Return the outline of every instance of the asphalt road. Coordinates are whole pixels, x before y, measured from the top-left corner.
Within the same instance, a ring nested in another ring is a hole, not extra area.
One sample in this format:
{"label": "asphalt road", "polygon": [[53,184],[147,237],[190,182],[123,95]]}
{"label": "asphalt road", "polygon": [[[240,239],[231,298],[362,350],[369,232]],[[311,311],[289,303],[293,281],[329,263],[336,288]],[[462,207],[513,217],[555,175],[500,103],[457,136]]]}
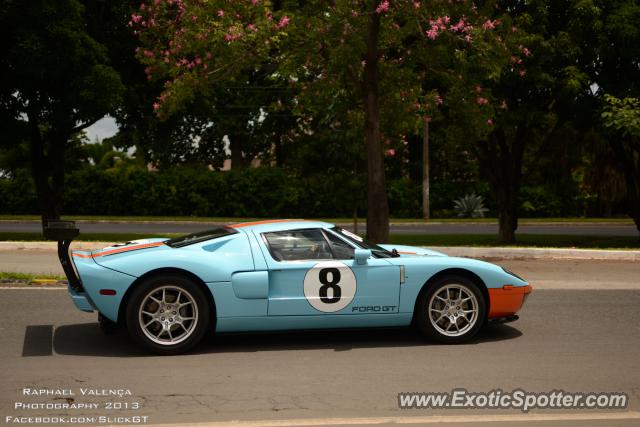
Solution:
{"label": "asphalt road", "polygon": [[[412,421],[419,425],[438,415],[450,425],[494,425],[498,416],[504,425],[637,426],[638,419],[615,419],[620,416],[640,415],[640,370],[637,363],[640,350],[640,290],[535,290],[516,323],[489,326],[470,345],[446,346],[427,343],[409,329],[212,336],[192,354],[173,357],[155,357],[140,352],[123,333],[105,336],[98,329],[95,315],[77,312],[63,290],[26,290],[4,289],[0,291],[1,368],[0,405],[3,422],[6,416],[64,415],[74,411],[59,410],[15,410],[15,402],[135,402],[143,404],[140,410],[77,410],[74,414],[116,416],[148,415],[150,423],[193,422],[241,420],[295,420],[280,425],[301,425],[300,419],[337,420],[335,425],[351,425],[355,416],[388,423]],[[630,394],[629,412],[605,413],[581,409],[530,412],[548,418],[521,422],[527,415],[514,410],[398,410],[398,392],[448,391],[457,388],[479,391],[523,389],[534,392],[561,390],[579,392],[622,391]],[[133,395],[121,398],[82,396],[80,389],[129,389]],[[77,396],[23,396],[23,388],[71,389]],[[572,283],[583,282],[585,273],[578,272]],[[635,283],[638,276],[625,279]]]}
{"label": "asphalt road", "polygon": [[[93,222],[77,221],[81,233],[147,233],[151,234],[174,233],[189,233],[222,225],[218,223],[196,222]],[[517,232],[523,234],[555,234],[607,236],[638,236],[638,229],[632,224],[600,223],[556,223],[534,224],[520,224]],[[426,224],[412,224],[392,223],[390,233],[417,234],[497,234],[498,226],[494,223],[442,223],[435,222]],[[36,221],[15,222],[11,221],[0,221],[0,232],[41,232],[41,224]],[[366,229],[365,224],[359,224],[359,231],[363,233]],[[347,229],[353,230],[352,224],[342,224]]]}

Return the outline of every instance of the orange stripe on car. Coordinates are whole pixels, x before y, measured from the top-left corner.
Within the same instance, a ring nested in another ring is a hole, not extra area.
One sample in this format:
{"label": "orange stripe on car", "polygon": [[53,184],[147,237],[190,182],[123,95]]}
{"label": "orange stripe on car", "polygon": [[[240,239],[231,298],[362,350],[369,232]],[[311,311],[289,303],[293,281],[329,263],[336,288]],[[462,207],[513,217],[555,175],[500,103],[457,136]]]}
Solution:
{"label": "orange stripe on car", "polygon": [[505,285],[501,288],[494,288],[488,289],[489,294],[490,306],[488,317],[490,318],[510,316],[516,313],[522,306],[526,296],[532,292],[532,287],[529,285],[516,287],[512,285]]}
{"label": "orange stripe on car", "polygon": [[73,257],[84,258],[92,258],[92,255],[90,254],[83,254],[74,252],[72,255]]}
{"label": "orange stripe on car", "polygon": [[400,254],[417,254],[417,252],[403,251],[396,251]]}
{"label": "orange stripe on car", "polygon": [[274,223],[289,222],[297,222],[306,221],[302,219],[281,219],[279,220],[265,220],[261,221],[247,222],[228,225],[230,226],[228,227],[237,228],[266,224]]}
{"label": "orange stripe on car", "polygon": [[141,249],[160,246],[164,244],[164,242],[152,242],[154,243],[149,243],[130,246],[114,249],[93,254],[85,254],[73,253],[73,257],[86,258],[92,258],[110,255],[125,252]]}

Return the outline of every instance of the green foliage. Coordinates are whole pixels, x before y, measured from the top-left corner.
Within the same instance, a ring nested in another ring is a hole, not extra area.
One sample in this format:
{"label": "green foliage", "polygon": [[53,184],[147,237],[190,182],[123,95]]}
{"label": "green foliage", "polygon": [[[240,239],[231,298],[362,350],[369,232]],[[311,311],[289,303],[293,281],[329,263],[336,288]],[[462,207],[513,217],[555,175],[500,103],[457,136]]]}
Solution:
{"label": "green foliage", "polygon": [[[236,217],[351,217],[355,208],[361,214],[366,214],[365,194],[362,184],[349,186],[343,175],[317,174],[305,176],[280,168],[263,167],[224,172],[212,171],[206,168],[181,166],[157,172],[141,168],[130,162],[120,161],[114,165],[104,161],[102,167],[87,165],[67,174],[64,213],[70,215],[133,215]],[[28,214],[37,212],[37,203],[32,180],[26,170],[19,170],[13,178],[0,178],[0,214]],[[421,213],[420,198],[421,187],[405,178],[388,181],[391,215],[395,217],[419,217]],[[440,212],[452,204],[448,194],[454,186],[435,185],[434,190],[436,212]]]}
{"label": "green foliage", "polygon": [[624,136],[640,138],[640,98],[629,98],[619,99],[606,93],[604,97],[605,103],[604,110],[601,116],[606,127],[612,128],[620,132]]}

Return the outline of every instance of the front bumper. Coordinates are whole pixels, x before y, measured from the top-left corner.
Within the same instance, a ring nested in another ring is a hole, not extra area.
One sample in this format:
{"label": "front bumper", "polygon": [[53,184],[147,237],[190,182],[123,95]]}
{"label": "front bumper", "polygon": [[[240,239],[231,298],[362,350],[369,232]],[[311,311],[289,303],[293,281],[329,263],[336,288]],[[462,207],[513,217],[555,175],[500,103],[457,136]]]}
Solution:
{"label": "front bumper", "polygon": [[74,304],[79,310],[87,312],[94,312],[94,307],[88,295],[84,292],[79,292],[74,289],[71,285],[68,286],[68,292]]}
{"label": "front bumper", "polygon": [[532,287],[530,285],[514,287],[510,285],[506,285],[501,288],[493,288],[489,289],[489,312],[488,317],[489,319],[498,318],[505,318],[514,315],[523,305],[526,299],[532,291]]}

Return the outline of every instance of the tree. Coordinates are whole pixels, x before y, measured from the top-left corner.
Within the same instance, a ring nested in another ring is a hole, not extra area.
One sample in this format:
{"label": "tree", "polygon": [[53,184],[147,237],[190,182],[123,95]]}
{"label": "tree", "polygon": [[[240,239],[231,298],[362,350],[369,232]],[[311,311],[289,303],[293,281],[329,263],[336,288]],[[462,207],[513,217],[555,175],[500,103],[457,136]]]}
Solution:
{"label": "tree", "polygon": [[[425,83],[433,80],[431,73],[453,80],[461,73],[472,76],[477,73],[486,78],[496,74],[509,56],[502,38],[508,35],[497,21],[487,20],[471,2],[452,2],[441,0],[391,3],[387,1],[348,2],[282,2],[280,11],[272,11],[267,2],[255,1],[185,3],[179,0],[146,4],[131,19],[141,33],[142,46],[139,57],[147,66],[150,74],[166,81],[166,88],[155,106],[160,114],[178,110],[196,97],[215,92],[223,83],[267,58],[280,65],[273,78],[285,81],[300,91],[294,102],[302,106],[298,124],[305,128],[315,120],[309,114],[321,100],[331,99],[349,107],[340,108],[342,125],[354,125],[361,129],[367,155],[367,234],[370,239],[382,242],[388,241],[388,210],[383,153],[401,134],[421,133],[424,116],[441,99],[434,88]],[[331,101],[325,107],[330,108],[335,104]]]}
{"label": "tree", "polygon": [[613,135],[610,140],[611,147],[617,159],[624,174],[627,192],[628,212],[640,232],[640,98],[626,98],[621,100],[610,95],[604,95],[605,105],[602,117],[604,126],[612,130]]}
{"label": "tree", "polygon": [[627,191],[627,210],[640,231],[640,111],[640,69],[638,65],[640,58],[640,4],[632,0],[618,0],[598,3],[600,13],[598,17],[601,30],[595,38],[596,54],[590,74],[598,88],[597,95],[601,104],[601,118],[611,150],[624,177]]}
{"label": "tree", "polygon": [[32,2],[5,1],[0,8],[0,30],[3,44],[0,60],[0,78],[4,82],[0,91],[0,106],[3,123],[10,127],[14,145],[28,140],[31,162],[31,168],[43,221],[50,218],[59,218],[65,179],[65,153],[70,146],[73,136],[100,119],[116,105],[122,91],[122,86],[118,75],[109,64],[105,47],[92,38],[85,23],[84,6],[77,0],[48,1],[41,0]]}
{"label": "tree", "polygon": [[[581,106],[589,102],[591,81],[586,71],[591,58],[583,47],[588,30],[596,25],[597,8],[576,0],[554,1],[540,0],[525,3],[507,4],[513,35],[509,40],[519,52],[511,57],[511,65],[503,70],[499,79],[486,83],[486,94],[479,94],[478,103],[492,107],[493,113],[486,122],[492,130],[486,139],[479,141],[478,152],[484,174],[487,178],[498,206],[499,216],[499,240],[504,243],[514,243],[518,223],[520,200],[520,190],[524,175],[528,170],[539,171],[540,159],[551,145],[566,143],[568,129],[580,120]],[[548,177],[555,172],[546,171]]]}

